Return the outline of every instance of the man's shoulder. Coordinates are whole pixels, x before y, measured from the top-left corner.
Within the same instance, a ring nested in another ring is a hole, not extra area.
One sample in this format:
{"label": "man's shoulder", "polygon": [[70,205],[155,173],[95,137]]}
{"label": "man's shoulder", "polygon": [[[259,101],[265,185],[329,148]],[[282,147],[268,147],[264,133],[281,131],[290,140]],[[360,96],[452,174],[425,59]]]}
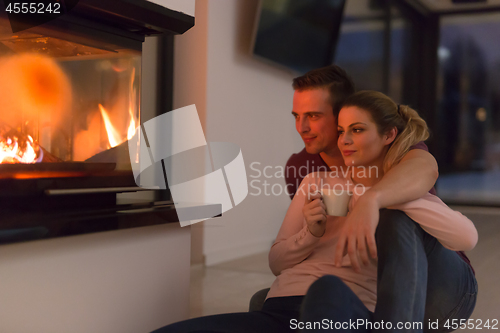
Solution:
{"label": "man's shoulder", "polygon": [[419,149],[429,152],[429,150],[426,144],[422,141],[410,147],[410,150],[415,149]]}
{"label": "man's shoulder", "polygon": [[291,155],[286,164],[287,167],[296,166],[296,167],[308,164],[311,165],[317,164],[315,165],[320,166],[325,164],[320,155],[318,154],[311,154],[307,152],[305,148],[304,149],[299,152],[300,153],[295,153]]}
{"label": "man's shoulder", "polygon": [[312,172],[319,171],[325,171],[329,169],[319,154],[311,154],[307,152],[305,148],[298,153],[292,154],[286,163],[286,167],[285,178],[287,186],[287,190],[292,199],[297,190],[303,178]]}
{"label": "man's shoulder", "polygon": [[[429,152],[428,146],[422,141],[410,147],[410,150],[416,149],[420,149],[425,151],[428,152]],[[437,195],[435,187],[432,187],[429,193],[433,195]]]}

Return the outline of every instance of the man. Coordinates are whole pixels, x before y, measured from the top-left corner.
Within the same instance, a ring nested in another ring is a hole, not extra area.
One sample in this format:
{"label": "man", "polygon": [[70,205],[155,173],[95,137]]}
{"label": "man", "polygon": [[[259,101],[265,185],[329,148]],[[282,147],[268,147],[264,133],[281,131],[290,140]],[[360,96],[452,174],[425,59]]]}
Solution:
{"label": "man", "polygon": [[[439,294],[435,289],[446,287],[447,277],[446,272],[430,266],[435,258],[431,254],[427,240],[418,240],[414,245],[422,248],[419,261],[423,269],[429,269],[429,284],[418,285],[414,290],[404,290],[403,284],[398,287],[398,282],[411,280],[417,272],[413,261],[392,258],[393,254],[411,253],[407,244],[417,238],[424,239],[425,233],[413,231],[415,223],[402,212],[386,210],[379,212],[381,209],[420,198],[429,191],[434,192],[433,186],[438,176],[438,167],[435,159],[428,151],[425,143],[419,143],[410,150],[399,164],[390,169],[378,183],[361,196],[347,218],[347,223],[339,238],[334,260],[337,265],[341,263],[343,253],[348,253],[354,270],[359,270],[361,263],[367,264],[370,256],[379,259],[378,280],[378,301],[373,321],[407,322],[422,321],[424,315],[410,311],[401,311],[411,299],[415,302],[425,302],[426,306],[424,325],[424,332],[432,328],[427,325],[429,320],[439,320],[439,328],[446,324],[444,317],[454,309],[463,310],[457,317],[468,318],[475,304],[466,304],[467,309],[460,309],[463,299],[446,300],[441,299],[446,293]],[[287,188],[292,197],[304,176],[309,172],[332,169],[346,170],[342,156],[337,146],[337,116],[343,101],[355,90],[351,79],[340,67],[334,65],[314,70],[294,79],[293,84],[294,92],[292,113],[295,118],[297,130],[304,142],[306,148],[297,154],[293,154],[287,162],[286,171]],[[468,260],[462,252],[457,256],[452,252],[453,260],[459,257],[470,266]],[[389,234],[401,241],[387,239]],[[299,173],[305,168],[309,169],[307,173]],[[318,198],[311,196],[311,201]],[[308,321],[315,319],[309,316]],[[449,288],[455,287],[450,283]]]}

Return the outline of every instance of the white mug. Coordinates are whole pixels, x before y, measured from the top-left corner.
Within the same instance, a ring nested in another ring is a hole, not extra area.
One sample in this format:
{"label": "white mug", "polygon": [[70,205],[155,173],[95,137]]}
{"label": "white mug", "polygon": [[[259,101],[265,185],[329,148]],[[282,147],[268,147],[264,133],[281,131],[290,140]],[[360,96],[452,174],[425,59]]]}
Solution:
{"label": "white mug", "polygon": [[349,201],[353,193],[346,190],[340,189],[331,189],[327,188],[321,190],[322,199],[326,207],[326,211],[327,215],[336,216],[347,216]]}

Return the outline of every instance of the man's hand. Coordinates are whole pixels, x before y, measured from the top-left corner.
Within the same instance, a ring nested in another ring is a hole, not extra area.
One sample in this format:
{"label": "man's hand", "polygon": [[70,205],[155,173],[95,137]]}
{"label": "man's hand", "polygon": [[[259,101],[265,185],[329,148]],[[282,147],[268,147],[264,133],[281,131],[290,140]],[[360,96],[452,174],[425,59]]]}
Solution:
{"label": "man's hand", "polygon": [[321,198],[321,195],[318,191],[313,193],[309,193],[304,205],[303,210],[303,215],[306,220],[309,231],[313,236],[320,237],[324,235],[326,228],[326,208]]}
{"label": "man's hand", "polygon": [[358,199],[353,209],[346,218],[345,224],[340,233],[335,253],[334,262],[337,267],[341,267],[342,259],[346,252],[349,254],[350,259],[353,269],[358,273],[361,268],[358,257],[358,253],[364,265],[369,265],[370,260],[368,255],[368,251],[373,259],[377,258],[377,250],[375,238],[375,233],[379,220],[379,206],[375,196],[371,195],[369,190]]}

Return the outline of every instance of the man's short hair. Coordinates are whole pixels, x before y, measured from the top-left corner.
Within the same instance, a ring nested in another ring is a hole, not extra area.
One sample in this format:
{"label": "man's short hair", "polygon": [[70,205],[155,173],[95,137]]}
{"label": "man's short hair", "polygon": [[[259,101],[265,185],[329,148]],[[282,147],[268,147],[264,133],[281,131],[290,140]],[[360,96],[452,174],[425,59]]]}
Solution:
{"label": "man's short hair", "polygon": [[343,69],[336,65],[332,65],[321,68],[312,70],[303,75],[293,79],[293,89],[299,91],[311,89],[322,88],[328,89],[330,97],[330,103],[332,107],[334,115],[337,117],[344,100],[355,92],[355,87],[352,80]]}

